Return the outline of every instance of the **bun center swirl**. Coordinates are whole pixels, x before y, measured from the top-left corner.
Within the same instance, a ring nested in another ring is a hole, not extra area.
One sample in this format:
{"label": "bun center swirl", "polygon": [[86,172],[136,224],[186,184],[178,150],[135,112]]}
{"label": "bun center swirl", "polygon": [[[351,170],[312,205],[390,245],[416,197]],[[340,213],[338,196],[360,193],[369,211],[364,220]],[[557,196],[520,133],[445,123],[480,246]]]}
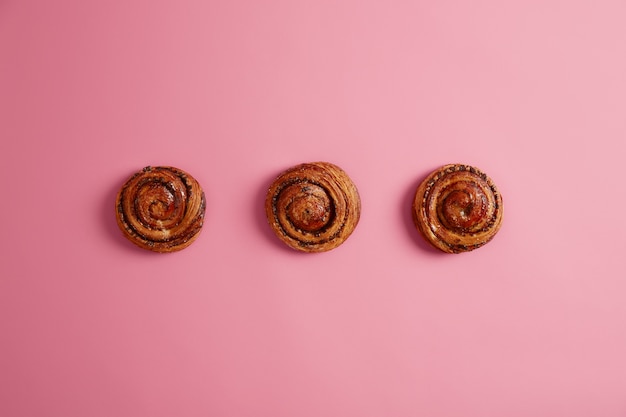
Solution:
{"label": "bun center swirl", "polygon": [[135,208],[138,218],[146,227],[153,228],[169,228],[180,222],[184,215],[186,207],[186,187],[182,184],[178,178],[172,178],[172,182],[166,182],[159,179],[154,179],[150,181],[146,181],[138,187],[134,201]]}
{"label": "bun center swirl", "polygon": [[305,183],[301,185],[297,183],[286,188],[282,191],[278,201],[284,201],[288,204],[284,207],[288,219],[295,227],[306,232],[313,233],[317,231],[321,231],[329,222],[333,216],[334,208],[330,199],[325,190],[318,185]]}
{"label": "bun center swirl", "polygon": [[461,181],[442,191],[437,204],[439,217],[441,221],[447,228],[459,231],[470,231],[480,226],[487,212],[487,197],[481,188],[472,183],[465,181]]}

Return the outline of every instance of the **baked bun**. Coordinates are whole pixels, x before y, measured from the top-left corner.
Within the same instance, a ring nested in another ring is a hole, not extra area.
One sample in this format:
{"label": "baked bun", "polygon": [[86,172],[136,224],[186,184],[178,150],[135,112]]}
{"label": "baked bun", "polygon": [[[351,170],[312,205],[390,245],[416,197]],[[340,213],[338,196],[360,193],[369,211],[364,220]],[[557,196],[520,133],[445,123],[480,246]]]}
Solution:
{"label": "baked bun", "polygon": [[282,242],[294,249],[305,252],[324,252],[338,247],[349,237],[356,227],[360,217],[361,203],[357,188],[345,172],[336,165],[325,162],[316,162],[297,165],[280,174],[269,188],[265,204],[266,214],[271,228]]}
{"label": "baked bun", "polygon": [[156,252],[170,252],[182,250],[191,244],[197,237],[202,228],[206,205],[205,195],[199,183],[188,173],[173,167],[148,167],[130,177],[120,190],[116,200],[116,213],[117,223],[124,236],[139,247]]}
{"label": "baked bun", "polygon": [[477,168],[461,164],[450,164],[442,167],[431,173],[418,187],[412,208],[414,223],[426,240],[434,247],[448,253],[457,253],[470,251],[478,248],[489,242],[499,230],[502,224],[503,208],[502,197],[491,179]]}

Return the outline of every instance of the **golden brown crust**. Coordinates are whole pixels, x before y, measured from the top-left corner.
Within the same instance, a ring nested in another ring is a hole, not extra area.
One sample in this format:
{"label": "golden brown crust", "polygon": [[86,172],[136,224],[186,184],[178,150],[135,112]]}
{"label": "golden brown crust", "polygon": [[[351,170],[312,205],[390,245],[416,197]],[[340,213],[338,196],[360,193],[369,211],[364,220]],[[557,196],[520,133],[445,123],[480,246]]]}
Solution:
{"label": "golden brown crust", "polygon": [[117,223],[124,236],[139,247],[156,252],[172,252],[184,249],[196,239],[203,225],[206,203],[204,192],[198,182],[188,173],[173,167],[147,167],[129,178],[118,193],[116,201],[116,213]]}
{"label": "golden brown crust", "polygon": [[502,197],[492,180],[477,168],[461,164],[450,164],[442,167],[431,173],[418,187],[412,208],[415,225],[427,241],[436,248],[449,253],[459,253],[473,250],[482,246],[490,241],[501,227],[503,215]]}
{"label": "golden brown crust", "polygon": [[307,252],[322,252],[336,248],[348,238],[357,226],[360,217],[361,203],[357,188],[345,172],[336,165],[325,162],[317,162],[297,165],[280,174],[270,187],[268,191],[265,204],[266,214],[271,228],[282,242],[297,250]]}

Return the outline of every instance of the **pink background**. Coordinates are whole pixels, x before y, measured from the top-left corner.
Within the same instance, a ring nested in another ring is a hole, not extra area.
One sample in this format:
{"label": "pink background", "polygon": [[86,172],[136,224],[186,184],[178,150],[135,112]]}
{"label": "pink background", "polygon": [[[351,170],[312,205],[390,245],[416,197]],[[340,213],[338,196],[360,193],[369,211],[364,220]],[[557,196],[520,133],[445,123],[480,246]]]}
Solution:
{"label": "pink background", "polygon": [[[103,416],[405,417],[626,416],[626,221],[626,190],[622,168],[626,145],[626,3],[622,0],[407,1],[395,0],[156,1],[0,0],[0,174],[3,179],[0,299],[0,416]],[[288,249],[273,236],[263,214],[265,191],[277,173],[297,163],[324,160],[343,166],[358,186],[364,205],[360,224],[343,246],[323,254],[303,254]],[[450,161],[476,165],[492,177],[504,195],[505,221],[499,234],[487,247],[462,255],[440,254],[426,246],[411,224],[410,203],[417,184],[431,170]],[[162,256],[135,248],[117,230],[114,218],[114,195],[129,175],[145,166],[166,164],[185,169],[201,182],[208,200],[206,223],[198,241],[182,252]]]}

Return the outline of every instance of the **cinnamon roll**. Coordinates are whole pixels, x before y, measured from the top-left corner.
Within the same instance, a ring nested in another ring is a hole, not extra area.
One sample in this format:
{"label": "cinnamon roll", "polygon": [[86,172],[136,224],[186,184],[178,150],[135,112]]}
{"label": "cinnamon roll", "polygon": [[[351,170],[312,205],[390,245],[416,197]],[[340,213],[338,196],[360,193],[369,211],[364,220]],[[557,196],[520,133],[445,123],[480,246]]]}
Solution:
{"label": "cinnamon roll", "polygon": [[265,204],[266,214],[271,228],[280,240],[293,249],[305,252],[319,252],[328,251],[341,245],[352,233],[356,227],[360,217],[361,203],[357,188],[347,174],[336,165],[325,162],[316,162],[297,165],[280,174],[270,187],[268,191]]}
{"label": "cinnamon roll", "polygon": [[495,235],[501,227],[503,215],[503,204],[502,197],[492,180],[477,168],[461,164],[450,164],[435,170],[418,186],[412,208],[414,223],[426,240],[434,247],[448,253],[458,253],[474,250],[488,243]]}
{"label": "cinnamon roll", "polygon": [[139,247],[157,252],[172,252],[182,250],[191,244],[198,236],[203,224],[206,205],[205,195],[199,183],[190,175],[182,170],[172,167],[152,167],[148,166],[130,177],[118,193],[116,200],[116,213],[117,223],[124,236]]}

